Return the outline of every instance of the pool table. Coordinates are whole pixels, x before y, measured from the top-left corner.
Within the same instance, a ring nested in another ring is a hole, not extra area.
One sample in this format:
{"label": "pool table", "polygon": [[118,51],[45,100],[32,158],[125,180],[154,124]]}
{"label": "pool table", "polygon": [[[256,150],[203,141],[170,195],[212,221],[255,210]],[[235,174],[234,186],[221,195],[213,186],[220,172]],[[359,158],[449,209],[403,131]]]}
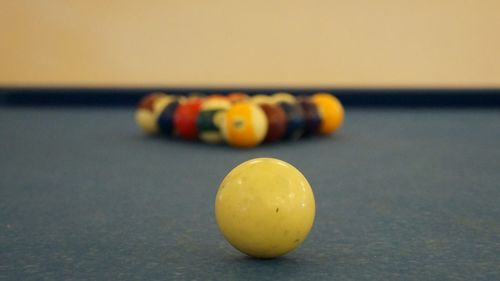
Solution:
{"label": "pool table", "polygon": [[[241,149],[144,135],[134,122],[134,103],[147,89],[107,96],[84,89],[74,93],[57,90],[66,94],[62,100],[50,95],[54,90],[37,93],[4,89],[0,112],[0,280],[369,280],[500,280],[500,115],[498,93],[480,99],[472,97],[461,106],[456,100],[439,97],[434,100],[428,92],[407,97],[398,96],[402,102],[390,105],[391,94],[359,95],[347,91],[338,96],[346,103],[345,121],[341,130],[329,137],[314,137],[297,141],[264,145],[251,149]],[[214,215],[215,194],[223,177],[240,162],[257,157],[275,157],[293,164],[308,178],[316,197],[316,219],[309,237],[298,249],[280,258],[264,260],[247,257],[231,247],[218,230]]]}

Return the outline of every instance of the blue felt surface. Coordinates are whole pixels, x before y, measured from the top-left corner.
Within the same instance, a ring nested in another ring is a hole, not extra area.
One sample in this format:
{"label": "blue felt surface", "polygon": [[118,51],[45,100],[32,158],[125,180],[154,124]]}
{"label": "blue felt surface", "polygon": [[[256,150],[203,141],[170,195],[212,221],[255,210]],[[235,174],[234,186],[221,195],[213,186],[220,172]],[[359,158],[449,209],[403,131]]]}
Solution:
{"label": "blue felt surface", "polygon": [[[322,280],[326,279],[351,280],[500,280],[500,112],[496,110],[348,110],[344,129],[334,137],[263,146],[252,150],[236,150],[232,148],[143,137],[133,122],[133,109],[86,108],[0,108],[0,280]],[[310,236],[298,250],[282,258],[264,261],[247,258],[229,246],[218,232],[213,213],[215,192],[224,175],[239,162],[261,156],[280,158],[297,166],[308,178],[316,194],[317,218]]]}

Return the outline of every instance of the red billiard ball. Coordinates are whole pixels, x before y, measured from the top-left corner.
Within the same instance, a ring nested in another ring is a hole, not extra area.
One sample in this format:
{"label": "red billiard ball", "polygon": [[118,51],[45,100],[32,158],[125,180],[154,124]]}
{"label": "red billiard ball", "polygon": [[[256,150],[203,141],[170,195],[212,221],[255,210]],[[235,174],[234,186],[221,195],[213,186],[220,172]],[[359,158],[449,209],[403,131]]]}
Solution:
{"label": "red billiard ball", "polygon": [[173,118],[174,128],[178,135],[182,138],[189,140],[194,140],[198,138],[197,121],[198,117],[201,107],[202,99],[196,98],[191,98],[186,100],[177,107],[174,113]]}

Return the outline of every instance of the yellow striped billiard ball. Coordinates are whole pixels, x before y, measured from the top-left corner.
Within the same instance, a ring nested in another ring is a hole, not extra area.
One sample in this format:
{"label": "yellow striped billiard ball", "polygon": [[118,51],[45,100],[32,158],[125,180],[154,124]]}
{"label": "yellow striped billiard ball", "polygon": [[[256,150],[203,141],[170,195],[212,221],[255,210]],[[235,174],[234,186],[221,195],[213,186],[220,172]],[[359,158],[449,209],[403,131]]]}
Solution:
{"label": "yellow striped billiard ball", "polygon": [[246,148],[253,147],[261,143],[265,138],[268,128],[268,123],[264,111],[257,105],[251,102],[246,101],[242,101],[230,107],[224,114],[221,119],[221,123],[220,127],[224,140],[229,144],[236,147]]}
{"label": "yellow striped billiard ball", "polygon": [[248,255],[259,258],[273,258],[286,254],[300,245],[307,237],[312,227],[315,216],[315,201],[313,191],[307,180],[300,171],[291,165],[281,160],[270,158],[258,158],[244,162],[232,170],[223,180],[216,195],[215,208],[216,221],[225,239],[238,250]]}

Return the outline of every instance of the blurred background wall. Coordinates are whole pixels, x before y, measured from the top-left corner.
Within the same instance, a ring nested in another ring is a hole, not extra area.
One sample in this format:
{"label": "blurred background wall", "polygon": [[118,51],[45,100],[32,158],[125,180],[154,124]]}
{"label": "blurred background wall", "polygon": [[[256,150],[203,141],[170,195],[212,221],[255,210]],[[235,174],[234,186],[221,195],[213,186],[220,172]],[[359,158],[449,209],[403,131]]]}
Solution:
{"label": "blurred background wall", "polygon": [[279,1],[267,0],[240,1],[222,0],[217,1],[188,0],[184,1],[54,0],[0,0],[0,85],[147,86],[323,86],[350,87],[500,87],[500,0],[383,0]]}

